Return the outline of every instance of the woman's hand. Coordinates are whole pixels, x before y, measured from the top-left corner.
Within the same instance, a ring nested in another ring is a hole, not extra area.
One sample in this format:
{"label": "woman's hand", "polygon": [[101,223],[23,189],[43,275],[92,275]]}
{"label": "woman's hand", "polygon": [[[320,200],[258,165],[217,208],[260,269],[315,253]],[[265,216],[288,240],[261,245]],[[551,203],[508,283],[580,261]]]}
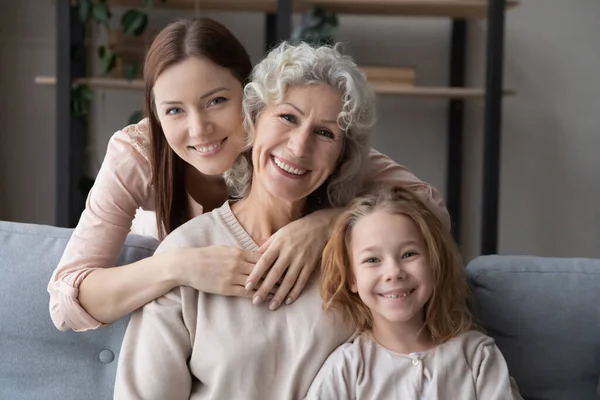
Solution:
{"label": "woman's hand", "polygon": [[246,281],[256,264],[261,257],[261,253],[225,246],[215,245],[201,248],[189,248],[179,249],[163,254],[170,258],[170,263],[176,271],[178,285],[190,286],[199,291],[221,295],[253,298],[254,292],[245,290]]}
{"label": "woman's hand", "polygon": [[[282,228],[270,237],[266,243],[261,246],[262,256],[250,274],[246,282],[246,288],[249,292],[260,284],[259,288],[253,296],[253,303],[257,305],[262,303],[270,292],[277,290],[270,303],[269,308],[274,311],[284,302],[289,305],[300,295],[321,257],[323,249],[330,235],[330,230],[333,220],[339,213],[338,208],[318,211],[293,222]],[[263,283],[259,282],[261,278],[264,278]],[[279,283],[279,289],[275,285]],[[268,269],[266,277],[264,276]]]}

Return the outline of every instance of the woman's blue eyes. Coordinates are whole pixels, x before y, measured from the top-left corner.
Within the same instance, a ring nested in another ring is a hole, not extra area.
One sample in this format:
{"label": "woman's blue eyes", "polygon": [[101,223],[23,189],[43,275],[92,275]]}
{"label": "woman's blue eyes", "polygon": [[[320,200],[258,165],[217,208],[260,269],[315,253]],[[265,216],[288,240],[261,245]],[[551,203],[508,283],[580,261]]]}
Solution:
{"label": "woman's blue eyes", "polygon": [[170,108],[166,110],[166,114],[169,115],[174,115],[178,114],[183,111],[181,108],[173,107],[175,108]]}
{"label": "woman's blue eyes", "polygon": [[209,106],[216,105],[224,103],[224,102],[228,100],[224,97],[220,96],[215,98],[209,102]]}
{"label": "woman's blue eyes", "polygon": [[[228,99],[224,97],[220,96],[211,100],[208,104],[209,107],[221,104],[227,101]],[[178,107],[174,107],[166,110],[165,114],[168,115],[175,115],[179,114],[184,111],[183,110],[183,109]]]}
{"label": "woman's blue eyes", "polygon": [[[330,131],[326,129],[319,129],[314,132],[318,134],[318,135],[326,137],[330,139],[332,139],[336,136]],[[280,114],[280,118],[281,118],[286,121],[294,124],[297,123],[297,119],[294,115],[290,114]]]}

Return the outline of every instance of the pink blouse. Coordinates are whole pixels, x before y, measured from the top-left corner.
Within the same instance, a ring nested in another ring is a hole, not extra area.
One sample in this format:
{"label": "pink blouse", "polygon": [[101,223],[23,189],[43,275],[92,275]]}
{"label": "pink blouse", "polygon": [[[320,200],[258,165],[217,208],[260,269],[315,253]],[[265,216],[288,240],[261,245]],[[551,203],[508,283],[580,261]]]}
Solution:
{"label": "pink blouse", "polygon": [[[105,158],[87,199],[85,208],[60,261],[49,282],[48,289],[50,296],[50,315],[55,326],[61,330],[85,331],[106,325],[92,318],[78,302],[78,289],[82,281],[95,269],[113,267],[129,232],[157,236],[154,215],[154,193],[151,183],[150,146],[149,125],[146,119],[137,124],[129,126],[115,133],[109,141]],[[381,153],[371,149],[369,156],[371,165],[367,180],[368,184],[394,184],[410,188],[422,197],[439,218],[450,228],[450,218],[440,194],[435,188],[421,181],[406,168],[397,164]],[[202,214],[202,206],[196,203],[188,196],[189,205],[194,214]]]}

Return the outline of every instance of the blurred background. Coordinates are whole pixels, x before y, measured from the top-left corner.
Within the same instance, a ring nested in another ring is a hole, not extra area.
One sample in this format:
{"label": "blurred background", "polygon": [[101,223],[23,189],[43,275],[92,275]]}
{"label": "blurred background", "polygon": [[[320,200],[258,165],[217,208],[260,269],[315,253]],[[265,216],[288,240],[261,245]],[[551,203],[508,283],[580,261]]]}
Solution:
{"label": "blurred background", "polygon": [[[59,115],[67,109],[83,126],[69,133],[80,135],[83,178],[72,184],[83,194],[99,169],[110,135],[139,118],[143,97],[139,77],[144,52],[155,31],[178,17],[207,16],[224,24],[241,40],[255,63],[264,55],[277,23],[277,1],[238,0],[82,1],[76,7],[75,23],[86,28],[81,43],[85,62],[84,78],[76,82],[68,105],[60,103],[56,83],[57,69],[74,64],[59,60],[57,26],[70,22],[58,19],[57,0],[1,0],[0,10],[0,220],[65,226],[59,217],[58,183],[65,172],[57,167],[61,153],[58,127]],[[594,0],[524,0],[508,3],[503,26],[503,86],[507,92],[501,99],[500,150],[497,253],[569,257],[600,257],[600,86],[596,77],[600,68],[600,49],[596,40],[600,35],[600,3]],[[313,1],[334,6],[318,8],[296,5],[289,33],[314,39],[330,36],[337,42],[343,42],[368,75],[378,93],[379,117],[372,145],[412,171],[420,178],[437,187],[445,196],[449,196],[448,168],[455,168],[453,211],[457,238],[467,261],[481,253],[483,181],[485,77],[490,65],[485,61],[488,26],[486,1],[472,0],[373,1]],[[464,50],[464,89],[451,89],[451,59]],[[456,159],[449,161],[449,130],[462,135]],[[464,47],[450,44],[458,22],[465,28]],[[464,108],[464,128],[450,128],[449,119],[461,118],[454,108]],[[350,3],[363,3],[362,8],[343,8]]]}

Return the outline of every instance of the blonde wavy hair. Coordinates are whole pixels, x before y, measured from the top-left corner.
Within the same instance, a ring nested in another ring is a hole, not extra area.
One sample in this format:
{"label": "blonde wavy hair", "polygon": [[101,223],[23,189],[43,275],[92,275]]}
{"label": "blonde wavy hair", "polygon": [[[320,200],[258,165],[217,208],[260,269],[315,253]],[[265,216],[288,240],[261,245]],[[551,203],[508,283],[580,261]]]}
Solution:
{"label": "blonde wavy hair", "polygon": [[333,206],[344,206],[354,198],[362,184],[368,151],[368,139],[372,128],[376,120],[376,103],[375,96],[364,75],[350,56],[342,54],[340,45],[315,47],[306,43],[292,44],[284,42],[269,53],[253,70],[250,83],[245,86],[244,92],[243,109],[245,117],[244,124],[248,134],[247,147],[225,175],[232,197],[242,197],[247,194],[252,178],[251,148],[254,138],[256,121],[267,106],[281,103],[288,88],[295,85],[326,84],[338,90],[342,98],[342,109],[337,118],[338,124],[345,134],[343,151],[335,172],[319,190],[327,204]]}
{"label": "blonde wavy hair", "polygon": [[345,318],[349,318],[359,331],[370,331],[373,326],[373,319],[370,311],[357,294],[350,290],[349,281],[353,277],[350,245],[353,228],[360,219],[377,211],[382,211],[395,215],[403,215],[408,217],[414,222],[422,236],[427,247],[429,264],[432,271],[434,289],[431,297],[424,306],[425,324],[437,344],[443,343],[465,332],[475,328],[473,316],[469,309],[470,295],[464,267],[460,254],[453,238],[443,224],[426,206],[418,196],[404,188],[383,188],[375,192],[355,199],[337,219],[330,239],[324,250],[322,262],[320,292],[324,302],[323,309],[339,308]]}

